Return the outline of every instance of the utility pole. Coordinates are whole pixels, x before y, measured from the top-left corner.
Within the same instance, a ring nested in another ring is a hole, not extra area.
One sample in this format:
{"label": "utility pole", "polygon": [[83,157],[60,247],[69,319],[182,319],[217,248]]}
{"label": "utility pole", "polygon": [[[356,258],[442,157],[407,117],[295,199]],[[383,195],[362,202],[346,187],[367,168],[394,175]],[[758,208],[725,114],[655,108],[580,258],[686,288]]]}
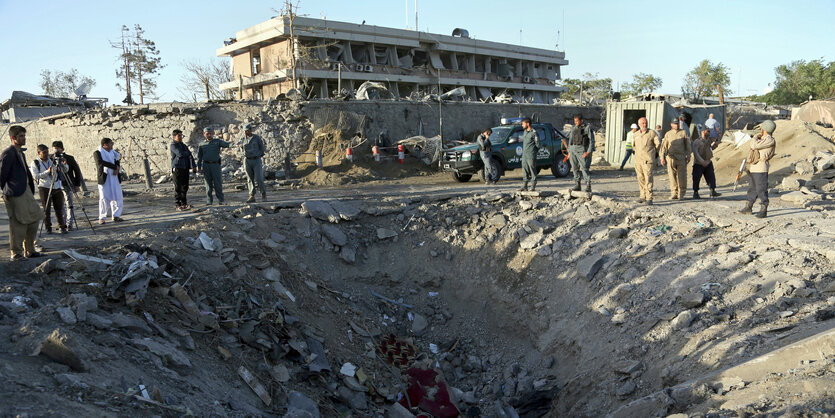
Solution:
{"label": "utility pole", "polygon": [[415,0],[415,31],[419,31],[418,20],[418,0]]}
{"label": "utility pole", "polygon": [[436,69],[438,73],[438,88],[439,110],[439,129],[441,141],[441,144],[443,144],[443,125],[442,104],[442,99],[441,94],[442,96],[441,81],[441,69]]}
{"label": "utility pole", "polygon": [[292,75],[294,88],[298,88],[298,83],[296,65],[296,39],[294,35],[294,14],[292,2],[288,0],[286,4],[287,6],[289,20],[290,26],[289,30],[290,32],[290,37],[291,65]]}

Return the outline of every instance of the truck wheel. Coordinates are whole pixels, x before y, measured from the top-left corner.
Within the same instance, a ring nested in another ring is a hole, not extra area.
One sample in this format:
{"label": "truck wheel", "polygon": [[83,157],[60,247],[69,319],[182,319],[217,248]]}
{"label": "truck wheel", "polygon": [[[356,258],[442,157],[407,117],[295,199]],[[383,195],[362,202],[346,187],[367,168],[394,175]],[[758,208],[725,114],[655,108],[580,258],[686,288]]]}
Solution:
{"label": "truck wheel", "polygon": [[[493,182],[497,182],[501,176],[501,171],[500,166],[496,159],[491,159],[490,162],[492,170],[491,170],[493,174]],[[487,180],[485,174],[484,170],[482,170],[481,173],[481,179],[486,183]]]}
{"label": "truck wheel", "polygon": [[570,163],[566,161],[562,158],[557,158],[551,168],[552,174],[557,178],[565,177],[569,174],[571,170]]}
{"label": "truck wheel", "polygon": [[460,174],[456,172],[453,172],[452,175],[457,182],[464,183],[471,181],[472,175],[466,174]]}

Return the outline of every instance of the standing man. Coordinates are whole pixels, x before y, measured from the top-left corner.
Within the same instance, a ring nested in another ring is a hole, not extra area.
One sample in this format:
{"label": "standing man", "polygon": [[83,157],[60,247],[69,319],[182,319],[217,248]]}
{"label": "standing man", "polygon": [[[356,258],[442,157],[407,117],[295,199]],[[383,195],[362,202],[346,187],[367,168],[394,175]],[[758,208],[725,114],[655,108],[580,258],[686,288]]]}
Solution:
{"label": "standing man", "polygon": [[246,203],[251,203],[255,202],[255,195],[256,185],[261,192],[262,200],[266,200],[266,191],[264,183],[264,178],[262,158],[266,150],[264,140],[258,135],[252,134],[252,125],[248,123],[244,127],[244,136],[236,145],[243,147],[245,154],[245,167],[247,178],[247,182],[249,193],[249,197]]}
{"label": "standing man", "polygon": [[720,132],[720,125],[718,121],[714,118],[714,114],[712,112],[708,117],[708,118],[705,122],[705,126],[709,131],[709,136],[708,136],[711,141],[711,148],[715,149],[718,145],[722,136]]}
{"label": "standing man", "polygon": [[123,209],[123,195],[119,177],[120,171],[120,161],[121,155],[113,149],[113,140],[109,138],[102,138],[101,145],[94,153],[94,159],[96,163],[97,171],[97,178],[99,197],[99,224],[104,224],[109,212],[114,222],[122,222],[123,220],[120,216]]}
{"label": "standing man", "polygon": [[492,133],[492,129],[488,128],[483,133],[479,135],[476,141],[479,151],[480,157],[484,165],[484,176],[487,184],[495,184],[493,169],[491,162],[492,154],[492,144],[489,138]]}
{"label": "standing man", "polygon": [[15,124],[9,130],[11,145],[0,154],[0,188],[2,188],[4,201],[9,219],[9,239],[12,262],[26,258],[37,257],[41,255],[35,248],[35,240],[39,222],[44,217],[44,213],[35,202],[34,197],[35,187],[33,178],[26,165],[23,147],[26,143],[26,131],[24,127]]}
{"label": "standing man", "polygon": [[213,129],[207,126],[203,131],[206,142],[202,144],[198,147],[197,165],[198,172],[202,171],[204,175],[204,182],[206,187],[207,199],[207,205],[213,205],[213,200],[212,194],[214,190],[220,204],[224,204],[224,200],[222,188],[222,178],[220,148],[230,148],[229,142],[213,138]]}
{"label": "standing man", "polygon": [[708,138],[710,129],[706,128],[702,130],[700,138],[693,142],[692,146],[694,162],[692,174],[693,186],[693,199],[700,199],[699,192],[700,182],[703,175],[710,189],[710,197],[717,197],[721,195],[716,190],[716,182],[714,168],[711,160],[713,155],[711,145],[712,141]]}
{"label": "standing man", "polygon": [[632,155],[633,153],[634,134],[638,129],[638,124],[632,124],[630,128],[630,132],[627,133],[626,138],[626,154],[618,171],[622,171],[626,163]]}
{"label": "standing man", "polygon": [[531,118],[525,117],[521,123],[523,130],[520,139],[523,145],[522,161],[523,175],[523,183],[520,191],[526,191],[529,181],[531,184],[530,191],[535,191],[537,181],[536,164],[536,158],[540,144],[540,139],[538,135],[531,125]]}
{"label": "standing man", "polygon": [[747,195],[747,205],[738,213],[748,214],[752,213],[752,209],[755,201],[759,197],[761,205],[760,211],[755,216],[759,218],[765,218],[767,215],[767,208],[769,203],[768,194],[768,174],[770,167],[770,160],[775,154],[776,142],[772,135],[776,129],[775,123],[770,120],[766,120],[759,125],[760,133],[749,141],[749,146],[750,150],[746,162],[748,164],[749,178],[749,189]]}
{"label": "standing man", "polygon": [[648,129],[648,120],[643,116],[638,122],[639,130],[635,132],[633,137],[634,141],[635,169],[639,185],[640,193],[640,197],[637,203],[645,203],[652,206],[653,200],[653,167],[655,163],[657,155],[657,151],[661,144],[656,131]]}
{"label": "standing man", "polygon": [[571,167],[574,177],[575,185],[573,191],[581,191],[581,172],[582,174],[582,179],[585,183],[585,192],[591,192],[591,185],[589,172],[592,152],[594,151],[594,135],[590,126],[584,122],[583,115],[577,114],[574,117],[574,124],[568,136],[569,142],[567,145]]}
{"label": "standing man", "polygon": [[37,182],[40,200],[45,214],[44,226],[47,234],[52,234],[51,210],[54,208],[56,220],[60,228],[60,234],[67,234],[67,227],[65,222],[64,205],[64,197],[62,188],[61,177],[62,172],[67,169],[66,164],[62,163],[57,164],[49,157],[49,150],[46,145],[38,144],[37,149],[39,158],[35,159],[30,165],[30,169],[35,180]]}
{"label": "standing man", "polygon": [[64,152],[64,147],[62,141],[53,141],[52,146],[54,156],[60,160],[62,160],[66,163],[68,170],[66,173],[59,173],[62,177],[62,188],[65,201],[65,220],[68,230],[72,230],[74,225],[76,224],[74,210],[74,193],[80,192],[80,187],[83,181],[83,176],[80,167],[74,157]]}
{"label": "standing man", "polygon": [[680,200],[686,191],[686,167],[690,160],[690,155],[692,154],[691,143],[684,130],[679,129],[679,121],[676,119],[671,119],[671,130],[664,136],[664,140],[660,150],[660,154],[661,164],[667,166],[670,184],[670,199],[675,200]]}
{"label": "standing man", "polygon": [[187,194],[189,187],[189,170],[193,170],[197,173],[197,167],[194,161],[193,155],[187,145],[183,143],[183,134],[181,130],[177,129],[172,131],[173,141],[170,145],[171,164],[174,181],[175,197],[175,206],[177,210],[182,211],[192,208],[187,202]]}

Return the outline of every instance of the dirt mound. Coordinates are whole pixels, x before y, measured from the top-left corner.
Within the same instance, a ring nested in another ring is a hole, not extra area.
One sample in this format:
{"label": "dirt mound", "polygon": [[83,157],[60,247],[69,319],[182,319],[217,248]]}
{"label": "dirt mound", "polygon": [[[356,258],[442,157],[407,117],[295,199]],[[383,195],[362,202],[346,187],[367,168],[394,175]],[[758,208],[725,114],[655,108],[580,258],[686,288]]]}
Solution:
{"label": "dirt mound", "polygon": [[[777,128],[774,135],[777,144],[775,157],[771,161],[771,168],[769,180],[773,183],[779,183],[783,177],[787,176],[794,172],[794,164],[803,161],[811,161],[820,151],[835,151],[835,129],[825,128],[801,121],[776,120]],[[747,157],[748,148],[745,144],[736,149],[732,142],[723,142],[714,152],[714,164],[718,183],[727,185],[733,183],[742,160]]]}

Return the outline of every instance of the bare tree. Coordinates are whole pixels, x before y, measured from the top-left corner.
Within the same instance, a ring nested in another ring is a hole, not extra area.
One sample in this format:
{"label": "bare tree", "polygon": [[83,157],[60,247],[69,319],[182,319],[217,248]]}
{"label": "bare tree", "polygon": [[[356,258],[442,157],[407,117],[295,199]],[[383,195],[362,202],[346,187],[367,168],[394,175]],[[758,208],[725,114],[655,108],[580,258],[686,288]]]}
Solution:
{"label": "bare tree", "polygon": [[44,94],[56,97],[72,97],[76,89],[82,85],[87,84],[91,87],[97,84],[95,80],[87,76],[79,74],[78,70],[74,68],[67,72],[46,70],[41,70],[41,80],[40,85]]}
{"label": "bare tree", "polygon": [[205,95],[206,100],[223,100],[231,98],[229,92],[220,89],[220,84],[232,81],[234,80],[231,70],[230,61],[222,59],[216,59],[206,62],[202,62],[198,60],[183,61],[182,65],[186,73],[181,78],[182,85],[179,90],[182,98],[188,101],[198,101],[197,98]]}

